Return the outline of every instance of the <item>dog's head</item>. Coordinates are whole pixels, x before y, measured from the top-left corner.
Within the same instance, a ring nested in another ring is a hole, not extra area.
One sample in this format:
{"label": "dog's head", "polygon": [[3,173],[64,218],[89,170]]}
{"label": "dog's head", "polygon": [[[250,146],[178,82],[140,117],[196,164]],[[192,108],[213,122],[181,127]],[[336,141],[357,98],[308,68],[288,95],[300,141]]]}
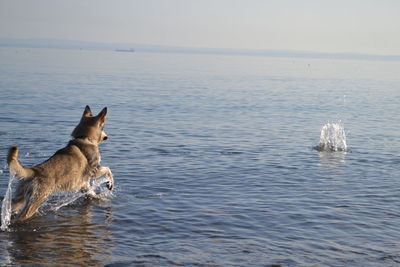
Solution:
{"label": "dog's head", "polygon": [[97,116],[93,116],[93,115],[89,106],[86,106],[83,114],[81,119],[79,123],[73,131],[71,135],[75,138],[88,138],[99,143],[103,141],[108,139],[108,135],[103,131],[107,112],[106,106]]}

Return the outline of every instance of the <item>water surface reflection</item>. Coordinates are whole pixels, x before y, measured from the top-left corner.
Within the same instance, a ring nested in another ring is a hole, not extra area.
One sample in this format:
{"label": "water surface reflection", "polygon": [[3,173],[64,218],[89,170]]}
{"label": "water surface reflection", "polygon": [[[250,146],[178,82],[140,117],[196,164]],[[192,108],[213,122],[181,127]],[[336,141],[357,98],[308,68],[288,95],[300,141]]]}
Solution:
{"label": "water surface reflection", "polygon": [[113,249],[113,242],[112,233],[108,227],[108,223],[112,220],[112,214],[110,209],[103,210],[103,218],[93,217],[92,210],[96,208],[91,201],[84,200],[78,205],[63,208],[63,213],[50,214],[32,219],[28,224],[15,225],[9,233],[8,254],[9,261],[13,264],[32,264],[53,265],[51,264],[64,265],[97,266],[105,264],[109,259]]}

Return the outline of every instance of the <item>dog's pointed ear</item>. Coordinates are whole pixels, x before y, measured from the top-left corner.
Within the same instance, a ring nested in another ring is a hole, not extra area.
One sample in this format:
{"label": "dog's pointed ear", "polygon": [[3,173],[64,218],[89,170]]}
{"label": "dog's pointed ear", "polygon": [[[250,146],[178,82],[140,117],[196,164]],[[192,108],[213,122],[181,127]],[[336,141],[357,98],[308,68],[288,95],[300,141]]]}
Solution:
{"label": "dog's pointed ear", "polygon": [[84,112],[82,116],[85,117],[89,117],[93,116],[93,115],[89,106],[87,105],[85,108]]}
{"label": "dog's pointed ear", "polygon": [[106,117],[107,111],[107,107],[105,107],[97,116],[102,123],[104,122]]}

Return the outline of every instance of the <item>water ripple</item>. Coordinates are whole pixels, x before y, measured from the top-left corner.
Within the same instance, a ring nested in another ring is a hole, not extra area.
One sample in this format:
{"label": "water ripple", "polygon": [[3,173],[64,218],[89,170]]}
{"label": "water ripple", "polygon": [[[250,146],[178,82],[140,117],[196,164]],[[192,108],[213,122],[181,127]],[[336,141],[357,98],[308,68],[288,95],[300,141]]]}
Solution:
{"label": "water ripple", "polygon": [[[105,130],[111,138],[101,145],[102,163],[112,169],[116,183],[115,193],[104,201],[91,201],[81,198],[55,210],[54,201],[28,223],[13,225],[10,232],[0,232],[0,262],[6,265],[48,265],[57,264],[87,266],[354,266],[395,266],[399,265],[398,241],[400,237],[399,205],[400,141],[397,128],[399,117],[396,99],[400,99],[398,79],[384,80],[387,70],[399,69],[396,63],[311,60],[316,72],[303,72],[311,59],[271,59],[252,57],[221,57],[184,55],[136,54],[128,58],[116,53],[100,51],[69,51],[36,49],[22,55],[2,48],[0,71],[0,122],[2,126],[0,133],[1,199],[7,186],[6,149],[14,143],[20,147],[22,164],[33,165],[45,160],[69,141],[69,136],[85,105],[94,105],[94,110],[108,105],[109,115]],[[322,124],[341,120],[346,126],[347,152],[317,151],[311,149],[320,142]],[[352,75],[368,70],[361,79]]]}

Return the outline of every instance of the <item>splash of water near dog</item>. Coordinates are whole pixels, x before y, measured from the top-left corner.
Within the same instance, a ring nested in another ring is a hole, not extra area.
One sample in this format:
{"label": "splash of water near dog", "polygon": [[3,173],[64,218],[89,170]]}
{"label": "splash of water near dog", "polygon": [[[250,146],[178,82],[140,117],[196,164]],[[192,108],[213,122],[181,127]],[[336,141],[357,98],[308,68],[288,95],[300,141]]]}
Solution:
{"label": "splash of water near dog", "polygon": [[[54,212],[65,206],[71,204],[80,198],[85,196],[87,194],[77,191],[79,192],[57,193],[52,196],[42,204],[38,211],[42,215],[50,212]],[[10,173],[10,176],[7,190],[4,198],[2,203],[1,218],[1,225],[0,229],[3,231],[8,231],[11,223],[12,213],[12,184],[15,178],[14,174]],[[96,199],[101,200],[110,200],[113,196],[113,192],[105,188],[101,187],[101,185],[109,181],[107,177],[102,177],[91,181],[89,191],[96,195]]]}
{"label": "splash of water near dog", "polygon": [[4,198],[2,202],[1,215],[1,224],[0,229],[3,231],[7,231],[9,226],[11,222],[11,218],[12,212],[11,208],[12,198],[12,183],[15,177],[15,175],[10,172],[9,179],[8,187]]}
{"label": "splash of water near dog", "polygon": [[344,126],[340,123],[327,123],[322,127],[320,135],[320,140],[318,145],[314,148],[319,151],[323,151],[338,152],[338,151],[345,152],[347,151],[347,147],[346,134],[344,128]]}
{"label": "splash of water near dog", "polygon": [[[83,193],[79,191],[75,191],[77,192],[57,193],[54,194],[44,202],[38,210],[39,214],[45,214],[49,212],[55,212],[61,208],[69,205],[73,203],[82,197],[86,197],[87,193]],[[100,186],[109,181],[107,177],[103,176],[103,177],[96,179],[92,179],[90,187],[88,193],[93,193],[96,197],[97,200],[101,200],[103,201],[111,199],[113,195],[112,191],[111,191],[106,188]]]}

